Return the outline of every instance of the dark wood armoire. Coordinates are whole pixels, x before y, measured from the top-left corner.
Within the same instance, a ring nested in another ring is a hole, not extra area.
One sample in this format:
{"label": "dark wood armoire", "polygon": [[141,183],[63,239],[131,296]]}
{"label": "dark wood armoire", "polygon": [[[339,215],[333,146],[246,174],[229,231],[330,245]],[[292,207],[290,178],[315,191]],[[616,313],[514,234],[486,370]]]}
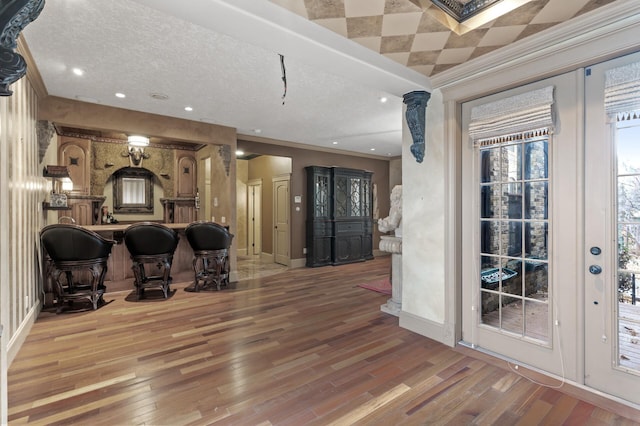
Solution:
{"label": "dark wood armoire", "polygon": [[373,259],[372,172],[361,170],[337,167],[307,166],[307,205],[306,244],[307,250],[306,265],[312,267],[343,264]]}

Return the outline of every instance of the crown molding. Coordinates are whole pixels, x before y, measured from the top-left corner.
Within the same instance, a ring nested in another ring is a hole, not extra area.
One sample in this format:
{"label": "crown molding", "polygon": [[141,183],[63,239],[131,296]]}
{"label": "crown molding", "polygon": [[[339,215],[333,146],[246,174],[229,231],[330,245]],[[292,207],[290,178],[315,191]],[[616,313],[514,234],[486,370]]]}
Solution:
{"label": "crown molding", "polygon": [[[439,89],[445,92],[465,87],[472,93],[482,88],[470,89],[481,78],[495,78],[503,87],[507,84],[502,76],[517,67],[521,75],[510,84],[520,84],[525,81],[544,77],[541,72],[541,64],[545,61],[552,61],[554,74],[602,61],[640,49],[640,3],[636,0],[618,0],[610,5],[599,8],[562,24],[558,24],[531,37],[526,38],[470,61],[461,64],[431,78],[434,89]],[[457,93],[454,97],[464,99],[465,93]],[[522,72],[525,65],[530,65],[530,72]]]}
{"label": "crown molding", "polygon": [[26,76],[35,91],[38,98],[42,99],[48,96],[48,92],[31,53],[26,42],[22,36],[17,39],[17,50],[23,57],[27,65]]}
{"label": "crown molding", "polygon": [[[238,142],[244,141],[262,143],[268,145],[282,146],[310,151],[314,151],[337,154],[371,159],[388,161],[394,158],[400,158],[398,157],[393,157],[376,155],[329,148],[306,144],[260,137],[246,134],[238,134],[237,137]],[[262,154],[264,153],[255,152],[255,154]]]}

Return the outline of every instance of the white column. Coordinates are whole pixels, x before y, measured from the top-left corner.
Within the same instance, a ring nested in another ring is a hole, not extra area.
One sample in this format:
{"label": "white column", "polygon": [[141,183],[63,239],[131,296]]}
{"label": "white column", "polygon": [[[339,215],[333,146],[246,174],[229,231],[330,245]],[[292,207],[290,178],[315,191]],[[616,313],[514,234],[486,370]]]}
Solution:
{"label": "white column", "polygon": [[381,311],[382,311],[398,317],[401,311],[402,299],[402,238],[394,236],[382,235],[379,247],[380,251],[390,252],[392,257],[392,271],[391,275],[392,291],[392,297],[388,300],[386,304],[381,305]]}

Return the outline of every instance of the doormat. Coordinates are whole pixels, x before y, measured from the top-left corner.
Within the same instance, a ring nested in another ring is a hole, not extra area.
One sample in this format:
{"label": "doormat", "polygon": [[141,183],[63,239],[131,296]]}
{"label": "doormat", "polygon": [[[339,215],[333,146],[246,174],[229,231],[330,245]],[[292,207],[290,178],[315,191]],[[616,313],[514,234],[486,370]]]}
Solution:
{"label": "doormat", "polygon": [[392,294],[392,286],[389,277],[382,279],[366,283],[360,284],[357,286],[359,287],[370,290],[380,293],[390,295]]}

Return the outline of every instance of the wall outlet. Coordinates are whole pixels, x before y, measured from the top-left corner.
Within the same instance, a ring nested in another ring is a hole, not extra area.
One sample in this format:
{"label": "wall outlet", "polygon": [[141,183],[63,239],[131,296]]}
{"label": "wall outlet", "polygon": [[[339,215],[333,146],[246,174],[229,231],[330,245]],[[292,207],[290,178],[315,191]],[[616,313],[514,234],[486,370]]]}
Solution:
{"label": "wall outlet", "polygon": [[307,248],[305,248],[307,247],[303,248],[303,254],[307,254]]}
{"label": "wall outlet", "polygon": [[226,218],[227,217],[223,216],[221,218],[221,223],[224,224],[226,223]]}

